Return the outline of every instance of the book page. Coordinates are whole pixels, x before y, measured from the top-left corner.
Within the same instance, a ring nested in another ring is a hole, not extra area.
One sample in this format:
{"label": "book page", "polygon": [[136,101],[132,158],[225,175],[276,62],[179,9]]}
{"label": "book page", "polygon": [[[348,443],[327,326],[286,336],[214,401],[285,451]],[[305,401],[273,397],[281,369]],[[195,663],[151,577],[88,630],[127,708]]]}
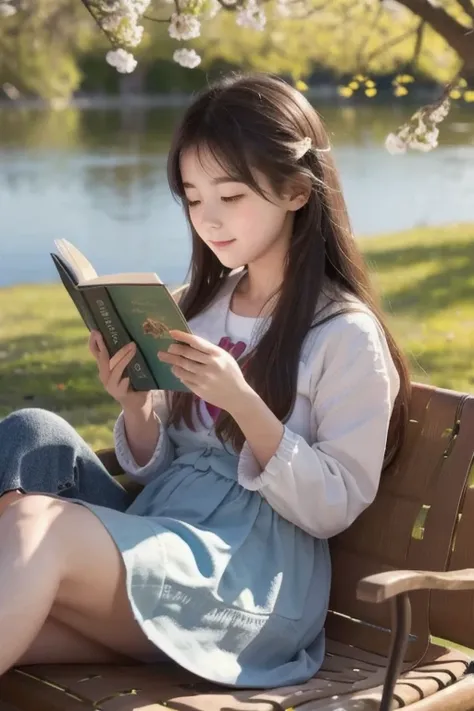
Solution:
{"label": "book page", "polygon": [[86,281],[79,282],[78,286],[83,288],[91,286],[110,285],[123,285],[127,284],[136,285],[151,285],[162,284],[162,282],[156,273],[148,273],[133,272],[129,273],[120,273],[111,275],[97,276]]}
{"label": "book page", "polygon": [[83,254],[67,240],[64,239],[55,240],[55,245],[63,259],[65,259],[73,270],[77,278],[78,283],[85,282],[97,278],[97,273],[91,264]]}

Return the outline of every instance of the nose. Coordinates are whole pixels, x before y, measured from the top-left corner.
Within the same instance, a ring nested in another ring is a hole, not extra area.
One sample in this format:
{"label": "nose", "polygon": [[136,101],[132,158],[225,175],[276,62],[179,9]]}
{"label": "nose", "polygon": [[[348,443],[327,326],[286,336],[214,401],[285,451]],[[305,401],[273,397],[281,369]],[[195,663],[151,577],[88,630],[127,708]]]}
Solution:
{"label": "nose", "polygon": [[202,222],[206,227],[214,229],[218,229],[222,227],[222,221],[220,216],[220,212],[217,205],[213,204],[203,205],[202,216]]}

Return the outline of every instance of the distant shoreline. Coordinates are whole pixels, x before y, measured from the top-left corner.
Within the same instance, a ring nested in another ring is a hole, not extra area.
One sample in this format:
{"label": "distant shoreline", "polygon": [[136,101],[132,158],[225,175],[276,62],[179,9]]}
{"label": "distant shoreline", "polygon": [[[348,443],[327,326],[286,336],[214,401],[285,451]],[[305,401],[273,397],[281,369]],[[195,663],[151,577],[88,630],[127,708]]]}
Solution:
{"label": "distant shoreline", "polygon": [[[155,108],[181,108],[187,105],[193,96],[191,92],[178,92],[151,94],[122,93],[117,95],[105,94],[85,94],[79,93],[67,99],[59,98],[47,100],[39,97],[20,97],[16,99],[10,99],[4,95],[0,97],[0,109],[7,108],[27,108],[60,110],[68,108],[76,108],[84,110],[136,108],[140,109]],[[370,101],[363,97],[356,97],[352,99],[347,99],[340,97],[336,84],[326,84],[309,88],[305,93],[309,100],[319,100],[347,106],[356,106]],[[405,101],[414,104],[432,101],[440,95],[440,89],[423,87],[412,91]],[[386,105],[392,97],[381,92],[379,99],[370,99],[371,103],[382,103]],[[400,99],[393,98],[393,102],[400,106]]]}

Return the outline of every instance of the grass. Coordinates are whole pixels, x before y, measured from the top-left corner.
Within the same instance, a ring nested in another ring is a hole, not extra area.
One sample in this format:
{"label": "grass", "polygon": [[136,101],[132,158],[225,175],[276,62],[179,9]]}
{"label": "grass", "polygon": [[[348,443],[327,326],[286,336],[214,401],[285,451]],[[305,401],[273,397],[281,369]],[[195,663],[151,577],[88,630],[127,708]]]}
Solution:
{"label": "grass", "polygon": [[444,227],[419,229],[362,242],[364,253],[373,272],[375,283],[383,297],[384,305],[392,330],[411,361],[412,379],[467,392],[474,391],[474,360],[472,356],[472,334],[474,326],[474,223]]}
{"label": "grass", "polygon": [[[382,294],[391,327],[411,361],[413,379],[463,391],[474,391],[474,359],[472,355],[472,334],[474,323],[474,224],[426,228],[361,241],[362,246],[377,285]],[[111,430],[120,409],[104,391],[97,377],[95,363],[87,350],[87,334],[65,290],[59,285],[29,285],[0,289],[0,418],[17,408],[30,406],[50,408],[66,418],[94,449],[112,444]]]}

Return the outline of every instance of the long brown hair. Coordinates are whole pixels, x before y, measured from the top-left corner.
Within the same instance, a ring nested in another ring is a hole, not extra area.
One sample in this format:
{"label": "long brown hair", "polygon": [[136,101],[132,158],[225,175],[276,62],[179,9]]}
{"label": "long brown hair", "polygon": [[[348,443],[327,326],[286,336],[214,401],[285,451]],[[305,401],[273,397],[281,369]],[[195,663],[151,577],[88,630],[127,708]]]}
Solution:
{"label": "long brown hair", "polygon": [[[286,261],[285,275],[269,325],[246,364],[246,378],[277,417],[283,422],[291,411],[296,395],[297,373],[301,347],[310,329],[321,323],[315,316],[323,285],[329,280],[339,292],[353,295],[369,307],[382,325],[401,382],[390,424],[385,460],[385,464],[393,460],[403,440],[407,422],[410,382],[405,360],[388,329],[372,289],[364,261],[353,236],[337,172],[329,146],[329,138],[319,115],[304,97],[286,82],[274,76],[260,74],[242,75],[232,74],[203,90],[188,108],[174,134],[168,160],[168,179],[172,192],[183,201],[192,235],[192,254],[188,287],[180,305],[188,320],[205,309],[217,294],[230,270],[222,265],[207,245],[199,238],[189,219],[180,169],[180,155],[189,148],[210,151],[228,175],[250,187],[265,198],[254,176],[255,169],[266,175],[275,193],[280,195],[289,180],[310,180],[312,188],[307,204],[296,212],[292,237]],[[170,422],[179,425],[183,420],[190,428],[193,399],[191,394],[175,393],[170,397],[171,410]],[[231,416],[223,410],[216,423],[216,435],[240,449],[244,440],[243,434]],[[311,138],[311,148],[299,159],[295,149],[305,137]]]}

